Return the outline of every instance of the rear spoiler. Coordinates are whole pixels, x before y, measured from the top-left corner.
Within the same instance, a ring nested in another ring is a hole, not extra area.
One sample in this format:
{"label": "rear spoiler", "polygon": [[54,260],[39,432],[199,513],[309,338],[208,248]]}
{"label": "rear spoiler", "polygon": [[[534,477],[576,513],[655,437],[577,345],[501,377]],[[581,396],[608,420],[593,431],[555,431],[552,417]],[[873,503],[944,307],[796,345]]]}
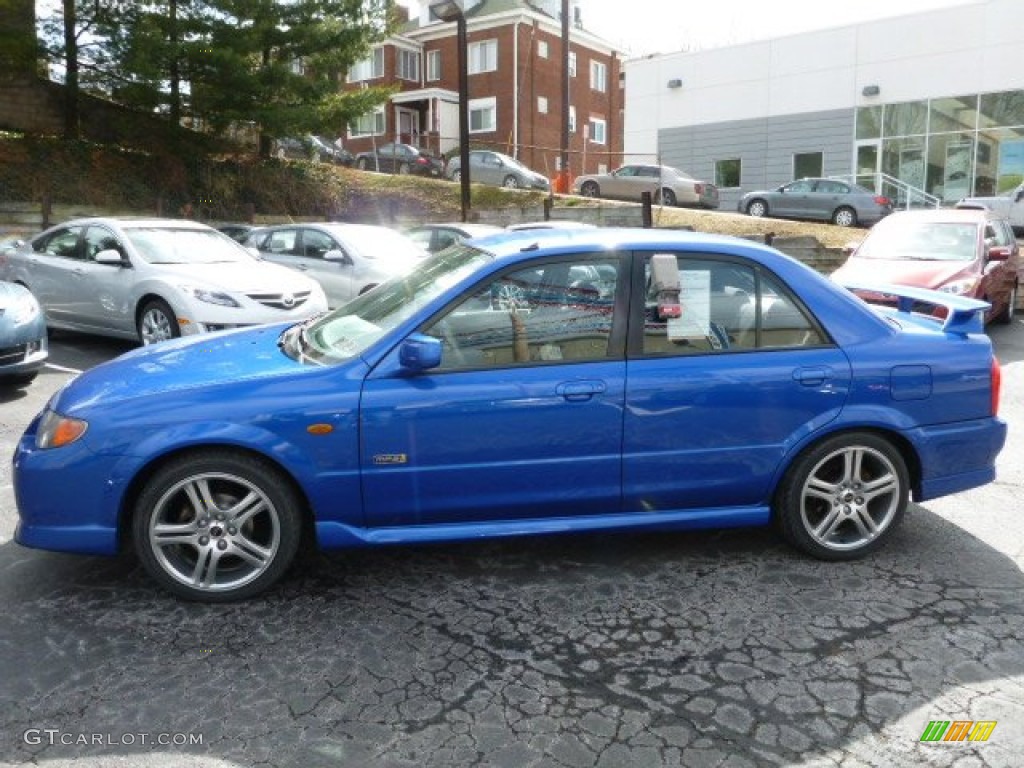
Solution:
{"label": "rear spoiler", "polygon": [[893,297],[897,300],[897,311],[904,313],[912,313],[915,303],[919,302],[946,309],[946,314],[941,327],[944,332],[960,334],[984,333],[984,312],[992,306],[987,302],[944,292],[910,286],[840,280],[838,284],[852,291],[861,291]]}

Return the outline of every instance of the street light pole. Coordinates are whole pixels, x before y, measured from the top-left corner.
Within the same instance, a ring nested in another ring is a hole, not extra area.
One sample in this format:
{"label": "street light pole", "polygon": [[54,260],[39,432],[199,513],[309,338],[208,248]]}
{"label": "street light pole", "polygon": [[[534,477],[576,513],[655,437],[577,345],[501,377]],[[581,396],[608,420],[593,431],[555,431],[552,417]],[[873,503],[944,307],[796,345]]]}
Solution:
{"label": "street light pole", "polygon": [[459,77],[459,102],[460,184],[461,218],[462,222],[469,222],[471,203],[469,153],[468,71],[468,53],[467,24],[463,7],[463,0],[441,0],[430,5],[430,12],[436,18],[442,21],[456,23]]}

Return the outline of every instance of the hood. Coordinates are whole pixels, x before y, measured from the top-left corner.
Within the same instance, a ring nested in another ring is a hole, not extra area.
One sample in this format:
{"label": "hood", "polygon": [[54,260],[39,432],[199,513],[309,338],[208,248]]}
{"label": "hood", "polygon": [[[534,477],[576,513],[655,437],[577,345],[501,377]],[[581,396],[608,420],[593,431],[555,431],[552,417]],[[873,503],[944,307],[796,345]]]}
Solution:
{"label": "hood", "polygon": [[311,279],[296,271],[280,265],[260,260],[251,262],[223,262],[203,264],[183,264],[153,265],[165,279],[172,278],[185,284],[201,283],[207,286],[240,293],[275,292],[295,292],[312,290],[313,286]]}
{"label": "hood", "polygon": [[955,279],[977,275],[975,262],[955,261],[927,261],[887,259],[870,259],[853,257],[832,274],[833,279],[843,279],[860,282],[889,283],[933,289],[937,289]]}
{"label": "hood", "polygon": [[96,403],[110,404],[137,398],[158,395],[165,398],[171,392],[188,390],[199,387],[209,388],[256,378],[267,378],[300,371],[309,367],[284,355],[277,345],[278,338],[289,324],[278,324],[222,333],[177,339],[139,348],[89,370],[75,378],[58,396],[53,408],[69,416]]}

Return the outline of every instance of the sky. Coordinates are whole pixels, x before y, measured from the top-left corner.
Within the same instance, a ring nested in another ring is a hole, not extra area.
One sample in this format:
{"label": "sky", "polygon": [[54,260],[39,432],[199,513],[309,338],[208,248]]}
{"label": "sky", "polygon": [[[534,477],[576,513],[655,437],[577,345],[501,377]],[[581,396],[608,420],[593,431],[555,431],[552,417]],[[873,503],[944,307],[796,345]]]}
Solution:
{"label": "sky", "polygon": [[[977,0],[806,0],[581,0],[581,15],[584,27],[620,47],[630,57],[687,50],[698,50],[859,22],[868,20],[969,3]],[[399,0],[403,5],[418,7],[416,0]]]}

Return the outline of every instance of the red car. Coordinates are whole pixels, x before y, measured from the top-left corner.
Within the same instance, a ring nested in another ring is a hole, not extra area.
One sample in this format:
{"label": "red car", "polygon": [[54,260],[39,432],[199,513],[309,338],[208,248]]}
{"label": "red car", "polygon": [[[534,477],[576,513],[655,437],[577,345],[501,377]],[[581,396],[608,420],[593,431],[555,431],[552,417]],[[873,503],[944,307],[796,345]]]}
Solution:
{"label": "red car", "polygon": [[[943,209],[936,210],[895,212],[876,224],[863,241],[853,249],[849,259],[831,276],[836,282],[855,284],[868,281],[926,288],[983,300],[992,305],[986,314],[985,322],[1011,323],[1015,314],[1019,276],[1020,251],[1009,221],[988,210]],[[873,303],[894,304],[895,300],[880,294],[856,290],[858,295]],[[940,316],[945,310],[929,307],[930,312]]]}

